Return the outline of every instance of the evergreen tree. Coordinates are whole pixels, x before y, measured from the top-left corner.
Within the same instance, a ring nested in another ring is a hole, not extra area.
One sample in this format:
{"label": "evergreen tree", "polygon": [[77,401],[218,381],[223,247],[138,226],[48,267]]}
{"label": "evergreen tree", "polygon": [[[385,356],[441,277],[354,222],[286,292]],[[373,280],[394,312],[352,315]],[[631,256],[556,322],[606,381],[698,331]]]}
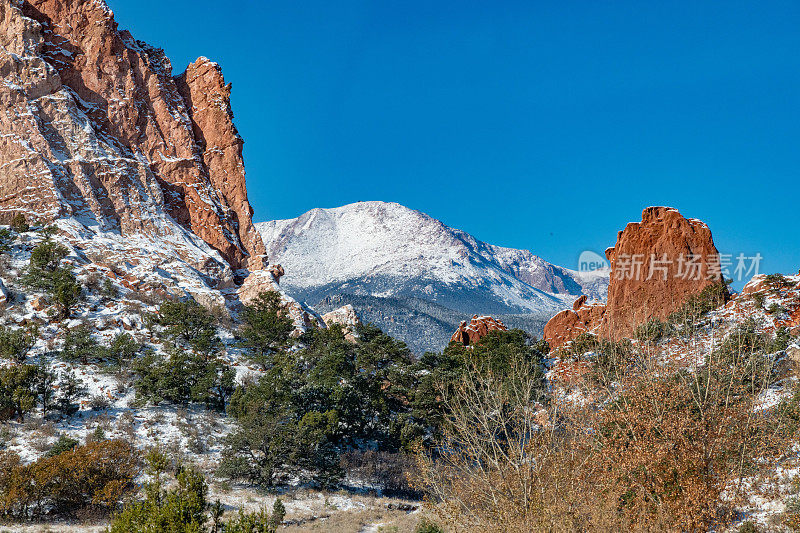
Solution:
{"label": "evergreen tree", "polygon": [[247,352],[251,360],[266,370],[271,364],[273,355],[278,352],[287,348],[290,343],[290,335],[294,328],[292,321],[282,307],[279,293],[272,291],[264,291],[252,303],[245,307],[241,315],[243,323],[239,331],[240,344]]}
{"label": "evergreen tree", "polygon": [[56,398],[56,408],[65,416],[73,416],[79,409],[79,404],[77,403],[81,397],[85,395],[87,389],[82,380],[78,379],[72,371],[63,371],[59,377],[58,388],[59,392]]}

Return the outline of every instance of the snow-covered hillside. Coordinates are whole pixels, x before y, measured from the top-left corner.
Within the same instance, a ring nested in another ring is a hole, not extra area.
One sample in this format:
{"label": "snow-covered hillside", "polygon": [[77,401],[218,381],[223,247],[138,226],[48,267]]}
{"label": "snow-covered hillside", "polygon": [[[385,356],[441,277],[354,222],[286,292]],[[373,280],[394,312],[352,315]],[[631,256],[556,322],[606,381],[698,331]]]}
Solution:
{"label": "snow-covered hillside", "polygon": [[[544,320],[570,305],[578,295],[586,294],[593,299],[604,300],[607,287],[607,273],[580,273],[553,265],[528,251],[495,246],[478,240],[463,231],[452,228],[425,214],[398,204],[377,201],[356,203],[333,209],[314,209],[295,219],[257,223],[272,263],[280,263],[287,273],[281,282],[287,292],[314,305],[329,296],[346,295],[384,299],[388,298],[419,299],[437,304],[465,316],[477,313],[528,315]],[[400,336],[408,340],[418,333],[413,331]]]}

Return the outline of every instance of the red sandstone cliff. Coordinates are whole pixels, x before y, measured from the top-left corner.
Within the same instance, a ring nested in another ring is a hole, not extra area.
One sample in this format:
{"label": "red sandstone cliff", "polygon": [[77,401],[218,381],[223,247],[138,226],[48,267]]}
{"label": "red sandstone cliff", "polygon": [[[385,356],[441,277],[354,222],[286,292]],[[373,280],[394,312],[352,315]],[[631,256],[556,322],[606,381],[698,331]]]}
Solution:
{"label": "red sandstone cliff", "polygon": [[48,220],[71,215],[86,223],[126,234],[139,233],[171,239],[175,221],[218,251],[233,269],[264,267],[265,248],[251,221],[252,209],[247,199],[241,140],[233,124],[229,98],[231,86],[225,84],[219,66],[202,57],[173,79],[171,64],[162,51],[135,39],[126,31],[119,30],[110,9],[100,0],[1,0],[0,5],[0,71],[6,83],[0,86],[0,96],[5,112],[0,117],[0,218],[6,221],[19,211],[32,218]]}
{"label": "red sandstone cliff", "polygon": [[718,253],[708,227],[700,220],[684,218],[677,210],[666,207],[648,207],[643,212],[641,222],[628,224],[624,230],[619,232],[616,245],[605,252],[612,265],[606,305],[585,305],[585,296],[575,302],[574,309],[563,311],[551,319],[545,327],[544,335],[553,348],[564,344],[583,332],[597,333],[606,338],[615,339],[632,335],[636,327],[651,318],[663,319],[678,308],[690,296],[713,284],[722,282]]}

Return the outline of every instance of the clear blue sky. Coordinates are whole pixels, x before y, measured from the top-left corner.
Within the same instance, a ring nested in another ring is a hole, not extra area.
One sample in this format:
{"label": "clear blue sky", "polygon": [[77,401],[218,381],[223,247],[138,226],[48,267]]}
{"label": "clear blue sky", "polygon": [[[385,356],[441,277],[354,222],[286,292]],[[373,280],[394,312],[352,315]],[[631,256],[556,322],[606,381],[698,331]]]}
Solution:
{"label": "clear blue sky", "polygon": [[108,0],[121,27],[132,31],[135,37],[165,49],[177,74],[200,54],[221,63],[226,79],[233,83],[232,106],[244,140],[249,193],[258,220],[294,217],[314,207],[332,207],[360,200],[392,200],[423,211],[490,243],[529,249],[549,260],[573,268],[582,249],[605,250],[628,221],[638,220],[643,206],[670,205],[709,224],[721,251],[763,254],[765,270],[796,274],[800,260],[800,1],[648,2],[356,1],[308,1]]}

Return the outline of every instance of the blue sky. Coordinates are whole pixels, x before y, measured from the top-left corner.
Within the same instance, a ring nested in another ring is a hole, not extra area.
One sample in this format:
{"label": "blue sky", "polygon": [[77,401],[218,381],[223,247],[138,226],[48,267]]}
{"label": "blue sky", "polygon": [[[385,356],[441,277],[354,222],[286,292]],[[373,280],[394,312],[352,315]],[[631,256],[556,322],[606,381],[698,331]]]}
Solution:
{"label": "blue sky", "polygon": [[294,217],[314,207],[333,207],[360,200],[396,201],[425,212],[490,243],[528,249],[553,262],[574,268],[583,249],[605,250],[628,221],[638,220],[645,205],[670,205],[709,224],[721,251],[764,255],[763,270],[796,273],[800,265],[800,7],[797,1],[651,2],[347,1],[243,1],[232,3],[204,0],[108,0],[121,27],[132,31],[135,37],[165,49],[177,74],[200,54],[219,62],[233,87],[232,102],[237,126],[244,137],[248,187],[258,220]]}

